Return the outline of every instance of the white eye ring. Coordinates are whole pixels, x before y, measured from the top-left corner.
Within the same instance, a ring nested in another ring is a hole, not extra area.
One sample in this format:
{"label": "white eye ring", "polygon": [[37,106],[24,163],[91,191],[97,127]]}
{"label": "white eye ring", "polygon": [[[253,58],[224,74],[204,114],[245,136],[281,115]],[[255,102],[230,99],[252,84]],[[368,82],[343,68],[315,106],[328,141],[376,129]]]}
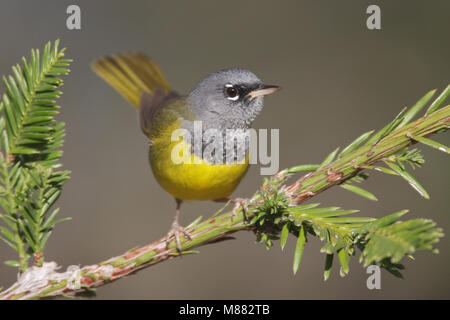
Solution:
{"label": "white eye ring", "polygon": [[239,94],[237,88],[236,90],[232,84],[226,84],[225,87],[225,94],[228,100],[235,101],[239,99]]}

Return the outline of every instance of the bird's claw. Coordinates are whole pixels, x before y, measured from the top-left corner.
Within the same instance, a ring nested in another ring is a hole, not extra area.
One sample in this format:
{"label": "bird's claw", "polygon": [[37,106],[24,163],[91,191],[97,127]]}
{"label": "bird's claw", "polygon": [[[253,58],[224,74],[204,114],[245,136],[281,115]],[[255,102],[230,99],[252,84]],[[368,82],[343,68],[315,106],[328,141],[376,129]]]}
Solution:
{"label": "bird's claw", "polygon": [[174,239],[175,237],[177,251],[181,252],[182,251],[180,238],[183,236],[188,240],[192,240],[192,239],[188,232],[180,225],[179,225],[177,221],[174,221],[171,228],[167,234],[165,238],[166,249],[169,245],[173,237]]}

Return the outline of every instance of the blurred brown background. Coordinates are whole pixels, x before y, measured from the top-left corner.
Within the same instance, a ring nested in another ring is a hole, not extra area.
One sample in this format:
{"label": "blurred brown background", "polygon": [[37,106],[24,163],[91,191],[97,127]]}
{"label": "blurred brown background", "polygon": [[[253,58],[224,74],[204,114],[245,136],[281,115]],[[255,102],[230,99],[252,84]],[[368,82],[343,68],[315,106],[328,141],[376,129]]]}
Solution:
{"label": "blurred brown background", "polygon": [[[157,61],[175,89],[185,93],[204,76],[221,68],[241,67],[250,69],[266,82],[282,85],[283,90],[266,100],[266,106],[254,126],[258,128],[280,128],[280,168],[305,163],[317,163],[337,146],[344,146],[364,131],[381,127],[393,118],[403,106],[412,104],[430,89],[446,87],[450,76],[449,1],[224,1],[220,2],[204,1],[29,1],[7,0],[0,3],[0,74],[9,74],[12,66],[33,48],[42,48],[45,42],[59,38],[74,62],[63,88],[61,119],[68,125],[63,165],[73,173],[58,204],[62,210],[61,217],[70,215],[74,219],[58,226],[49,241],[46,253],[47,260],[55,260],[65,268],[72,264],[93,264],[160,237],[169,229],[174,209],[174,200],[159,187],[153,178],[147,162],[147,144],[138,127],[135,110],[90,70],[90,62],[101,55],[136,50],[145,52]],[[414,262],[406,261],[405,280],[398,279],[383,271],[381,289],[371,291],[366,288],[367,275],[356,259],[352,259],[350,276],[341,279],[336,263],[329,281],[322,281],[324,257],[319,251],[320,242],[312,238],[306,247],[300,272],[294,277],[291,270],[294,242],[291,238],[283,253],[278,243],[269,251],[255,241],[254,234],[240,232],[236,240],[200,248],[201,254],[183,257],[154,266],[128,278],[98,289],[98,298],[143,299],[261,299],[450,298],[448,267],[450,260],[448,236],[439,243],[440,254],[418,253]],[[423,147],[427,164],[413,173],[431,194],[431,201],[424,200],[400,178],[375,174],[364,185],[381,200],[373,203],[343,190],[331,189],[316,199],[324,204],[362,209],[361,215],[378,217],[405,208],[411,208],[408,218],[423,217],[432,218],[448,233],[450,229],[448,155]],[[180,221],[185,225],[201,214],[207,216],[220,206],[203,202],[184,205]],[[259,168],[254,165],[234,195],[249,196],[260,183]],[[82,31],[66,30],[66,8],[70,3],[81,6]],[[366,28],[366,7],[371,4],[381,5],[382,31],[371,31]],[[17,276],[14,269],[1,265],[0,270],[0,285],[9,286]],[[0,257],[1,261],[14,258],[14,253],[1,242]],[[443,133],[436,139],[450,145],[449,133]]]}

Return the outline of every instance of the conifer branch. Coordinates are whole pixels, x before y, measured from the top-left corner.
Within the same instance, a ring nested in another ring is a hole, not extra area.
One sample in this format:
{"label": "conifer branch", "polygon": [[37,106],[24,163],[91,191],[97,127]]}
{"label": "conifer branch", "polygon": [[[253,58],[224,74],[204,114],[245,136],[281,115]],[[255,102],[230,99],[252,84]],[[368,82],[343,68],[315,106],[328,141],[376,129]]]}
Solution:
{"label": "conifer branch", "polygon": [[58,113],[59,106],[55,105],[55,101],[62,93],[58,89],[63,83],[60,77],[68,73],[67,67],[71,60],[64,58],[64,49],[58,50],[59,40],[53,46],[50,42],[45,45],[41,58],[39,50],[32,50],[30,61],[22,57],[22,65],[13,66],[13,76],[3,77],[5,90],[0,103],[0,219],[5,225],[0,227],[0,239],[18,252],[18,261],[6,261],[6,265],[19,267],[19,273],[27,270],[29,257],[33,257],[35,265],[40,266],[44,262],[43,250],[55,224],[68,219],[56,220],[59,209],[49,210],[60,196],[62,187],[69,178],[69,171],[56,170],[60,165],[64,132],[64,124],[53,119]]}
{"label": "conifer branch", "polygon": [[[407,164],[413,168],[423,165],[424,159],[418,150],[409,148],[414,144],[421,143],[447,153],[449,148],[433,141],[430,137],[449,128],[450,116],[450,106],[441,107],[450,93],[449,85],[438,98],[431,103],[424,116],[412,121],[431,100],[436,90],[428,93],[408,110],[403,110],[393,121],[377,132],[368,132],[361,135],[341,152],[337,148],[318,164],[302,165],[283,170],[274,176],[266,179],[254,195],[247,200],[247,210],[240,209],[236,212],[217,213],[204,220],[200,216],[186,228],[192,239],[181,239],[182,252],[177,252],[174,239],[166,246],[164,238],[96,264],[83,267],[71,266],[64,272],[57,272],[57,263],[40,261],[31,267],[21,266],[22,273],[17,282],[0,294],[0,299],[34,299],[64,295],[91,295],[94,289],[153,265],[181,255],[198,253],[192,249],[208,244],[231,239],[234,232],[245,230],[254,232],[258,240],[270,248],[278,238],[283,249],[290,233],[297,237],[292,268],[295,274],[300,268],[304,247],[309,237],[314,236],[325,242],[321,250],[325,255],[324,279],[329,278],[335,254],[340,265],[340,275],[345,276],[349,271],[349,259],[359,251],[362,265],[377,264],[397,276],[401,276],[401,259],[420,250],[438,251],[434,246],[444,234],[432,220],[424,219],[400,220],[407,210],[391,214],[379,219],[355,216],[356,210],[346,210],[336,207],[322,207],[316,203],[304,203],[318,194],[336,185],[370,200],[378,200],[373,194],[356,185],[364,182],[372,170],[401,177],[422,196],[428,198],[427,190],[408,172]],[[17,126],[2,131],[2,140],[14,147],[18,155],[35,154],[37,158],[15,157],[9,163],[0,161],[0,175],[4,171],[1,182],[3,187],[1,204],[6,213],[1,213],[8,230],[2,236],[21,255],[26,244],[32,251],[36,234],[22,230],[21,223],[36,222],[36,214],[42,210],[38,205],[18,208],[16,199],[25,199],[27,194],[16,191],[21,189],[15,185],[24,168],[29,169],[30,163],[43,160],[39,155],[49,149],[40,143],[38,147],[24,143],[25,147],[39,152],[22,154],[18,143],[23,137],[23,127]],[[40,176],[46,178],[39,183],[35,182],[32,186],[39,191],[39,185],[47,185],[51,181],[59,181],[55,188],[60,191],[63,181],[46,174]],[[12,126],[13,118],[6,115],[0,122]],[[16,222],[8,213],[13,207],[16,216],[23,222]],[[37,197],[37,203],[53,204],[54,202]],[[304,172],[308,173],[289,183],[295,175]],[[33,172],[24,176],[34,181]],[[12,133],[16,140],[9,140]],[[22,108],[18,105],[8,109]],[[50,165],[46,170],[54,170]],[[15,242],[17,234],[19,242]]]}

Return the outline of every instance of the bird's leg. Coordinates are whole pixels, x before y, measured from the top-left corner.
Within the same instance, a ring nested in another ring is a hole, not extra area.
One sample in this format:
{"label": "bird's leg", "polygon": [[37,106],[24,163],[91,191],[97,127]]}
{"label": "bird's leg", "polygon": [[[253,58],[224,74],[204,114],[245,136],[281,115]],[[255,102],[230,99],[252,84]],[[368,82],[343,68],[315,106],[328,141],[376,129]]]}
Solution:
{"label": "bird's leg", "polygon": [[176,199],[176,204],[177,202],[175,216],[173,221],[171,229],[170,229],[165,238],[166,248],[169,244],[172,237],[174,237],[175,238],[177,250],[181,252],[180,234],[185,237],[189,240],[193,240],[192,239],[188,232],[179,224],[178,220],[179,216],[180,208],[182,201],[178,199]]}
{"label": "bird's leg", "polygon": [[237,210],[241,207],[242,207],[245,220],[248,220],[248,199],[242,198],[221,198],[213,200],[216,202],[232,202],[234,205],[232,212],[232,218],[237,215],[236,214]]}

